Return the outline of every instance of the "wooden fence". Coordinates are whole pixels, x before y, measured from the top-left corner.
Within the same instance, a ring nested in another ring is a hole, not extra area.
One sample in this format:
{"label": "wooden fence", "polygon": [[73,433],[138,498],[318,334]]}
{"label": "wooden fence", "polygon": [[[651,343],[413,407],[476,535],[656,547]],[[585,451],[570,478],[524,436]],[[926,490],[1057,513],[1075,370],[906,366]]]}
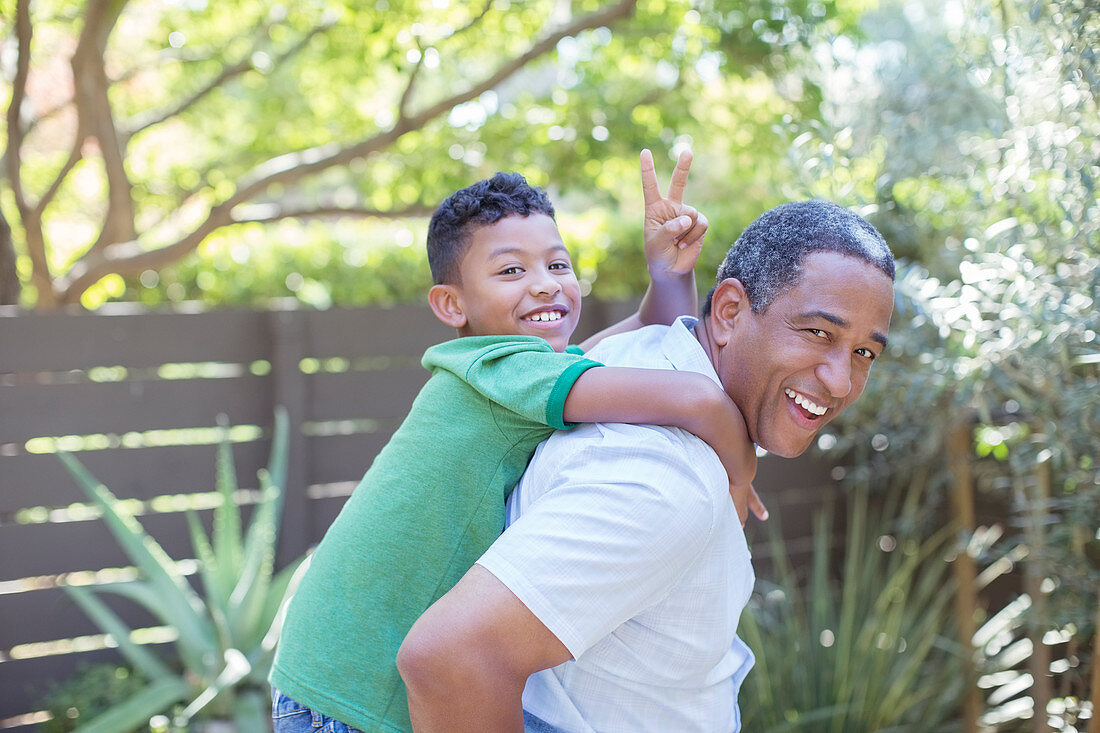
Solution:
{"label": "wooden fence", "polygon": [[[31,731],[41,694],[85,663],[120,659],[96,626],[66,597],[63,584],[107,582],[127,573],[127,559],[53,453],[69,450],[121,498],[141,500],[142,523],[174,559],[192,557],[183,507],[187,498],[212,492],[217,416],[224,413],[233,427],[234,452],[241,487],[255,487],[257,469],[266,463],[275,405],[286,407],[291,427],[288,486],[280,543],[281,562],[297,557],[318,541],[373,457],[400,422],[427,375],[418,362],[425,348],[453,335],[420,306],[322,311],[294,310],[148,313],[120,306],[93,313],[29,314],[0,307],[0,728]],[[797,556],[809,533],[808,504],[817,503],[830,484],[826,468],[810,459],[786,461],[762,459],[756,485],[772,510],[781,510],[788,548]],[[630,304],[589,302],[578,336],[593,332],[633,309]],[[135,629],[157,623],[138,609],[121,601],[110,604]],[[766,554],[765,541],[753,542],[758,559]]]}

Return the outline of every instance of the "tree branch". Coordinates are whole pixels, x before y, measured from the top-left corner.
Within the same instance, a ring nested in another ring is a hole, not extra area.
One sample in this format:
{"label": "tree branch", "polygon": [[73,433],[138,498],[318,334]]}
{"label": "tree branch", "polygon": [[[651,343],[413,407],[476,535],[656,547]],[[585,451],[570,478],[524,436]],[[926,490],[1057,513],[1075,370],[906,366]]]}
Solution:
{"label": "tree branch", "polygon": [[98,250],[112,243],[131,240],[136,237],[131,184],[126,173],[124,162],[124,146],[117,132],[108,97],[109,83],[103,63],[103,56],[109,36],[127,0],[90,0],[85,17],[85,24],[72,59],[76,105],[82,131],[96,138],[104,162],[108,183],[108,206],[104,223],[99,236],[91,249]]}
{"label": "tree branch", "polygon": [[552,33],[536,43],[523,54],[502,65],[491,75],[466,91],[452,96],[421,112],[414,116],[400,118],[396,124],[394,129],[417,129],[430,120],[457,106],[477,97],[509,78],[536,59],[553,50],[562,39],[576,35],[582,31],[610,24],[619,19],[632,15],[638,0],[621,0],[616,4],[582,17]]}
{"label": "tree branch", "polygon": [[456,30],[450,37],[453,38],[461,35],[469,31],[481,22],[491,9],[493,4],[493,0],[486,0],[483,5],[481,11],[476,15],[464,26]]}
{"label": "tree branch", "polygon": [[21,112],[26,95],[30,66],[33,29],[30,17],[29,0],[17,0],[15,30],[17,45],[16,73],[12,83],[12,97],[6,115],[8,140],[4,160],[8,177],[25,234],[27,251],[32,263],[31,280],[37,289],[39,302],[49,308],[56,303],[56,296],[46,251],[45,239],[40,217],[34,211],[27,198],[21,179],[24,130]]}
{"label": "tree branch", "polygon": [[223,67],[220,73],[206,85],[197,90],[190,96],[182,100],[173,108],[147,114],[132,121],[121,134],[124,139],[128,141],[136,134],[148,128],[161,123],[180,114],[196,104],[209,94],[232,78],[240,75],[252,69],[253,65],[248,56],[232,65]]}
{"label": "tree branch", "polygon": [[16,257],[12,237],[12,232],[1,210],[0,213],[0,306],[7,305],[18,305],[21,290],[21,286],[16,267]]}
{"label": "tree branch", "polygon": [[553,50],[561,39],[595,27],[600,27],[632,14],[638,0],[621,0],[616,4],[582,17],[548,35],[521,55],[504,64],[488,77],[463,92],[457,93],[414,115],[400,117],[392,128],[360,142],[344,148],[330,144],[276,157],[258,166],[240,182],[237,192],[219,207],[231,208],[248,200],[274,183],[286,183],[295,181],[336,165],[344,164],[384,149],[408,132],[419,129],[433,119],[495,87],[541,56]]}
{"label": "tree branch", "polygon": [[[407,117],[409,106],[417,79],[423,67],[424,61],[424,46],[417,37],[417,47],[420,52],[420,56],[410,75],[397,107],[399,118]],[[449,41],[468,32],[477,26],[485,18],[492,6],[492,0],[487,0],[478,14],[471,18],[466,25],[458,29],[448,36]]]}
{"label": "tree branch", "polygon": [[242,211],[233,217],[234,223],[269,223],[290,218],[330,218],[345,217],[395,219],[430,216],[434,211],[433,207],[423,204],[415,204],[401,209],[389,210],[381,210],[358,206],[321,205],[316,207],[304,208],[283,207],[276,204],[254,204],[241,207]]}
{"label": "tree branch", "polygon": [[49,188],[40,199],[34,208],[34,217],[41,219],[44,214],[45,210],[56,195],[67,176],[82,158],[83,136],[79,135],[79,129],[67,160],[55,177]]}
{"label": "tree branch", "polygon": [[16,202],[21,214],[29,209],[20,176],[22,149],[24,130],[21,114],[23,103],[26,97],[26,89],[30,66],[31,44],[33,33],[29,12],[29,0],[17,0],[15,31],[18,46],[16,72],[12,85],[12,93],[10,103],[6,113],[8,142],[4,159]]}
{"label": "tree branch", "polygon": [[[256,68],[251,60],[262,44],[258,42],[244,58],[229,66],[224,67],[216,77],[171,109],[148,115],[143,119],[135,120],[122,135],[128,140],[141,131],[179,115],[196,104],[212,92],[233,78]],[[280,65],[303,49],[317,34],[330,30],[336,21],[328,21],[312,28],[297,43],[273,59],[273,67]]]}
{"label": "tree branch", "polygon": [[414,67],[409,75],[408,81],[398,103],[398,117],[406,117],[408,106],[412,96],[416,81],[423,67],[425,58],[423,45],[417,40],[417,46],[420,55]]}
{"label": "tree branch", "polygon": [[276,157],[256,167],[240,181],[234,194],[221,203],[212,207],[207,218],[194,230],[176,242],[154,250],[144,250],[136,240],[105,247],[102,251],[90,252],[74,265],[58,287],[65,302],[75,301],[85,289],[110,272],[129,275],[164,266],[193,251],[213,231],[235,222],[231,211],[276,183],[293,183],[329,168],[371,155],[388,147],[407,133],[418,129],[458,105],[475,98],[517,73],[534,60],[552,51],[561,39],[589,29],[608,25],[633,13],[638,0],[620,0],[614,4],[579,18],[544,37],[519,56],[503,64],[489,76],[462,92],[450,96],[415,114],[400,117],[390,129],[346,147],[330,144]]}

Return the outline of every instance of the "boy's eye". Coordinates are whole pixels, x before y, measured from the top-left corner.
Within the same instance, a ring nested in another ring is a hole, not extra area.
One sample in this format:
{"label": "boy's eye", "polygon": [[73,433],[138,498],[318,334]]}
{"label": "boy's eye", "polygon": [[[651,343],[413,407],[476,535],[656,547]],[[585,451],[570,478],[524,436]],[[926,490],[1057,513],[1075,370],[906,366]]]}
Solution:
{"label": "boy's eye", "polygon": [[550,264],[549,269],[554,270],[567,270],[571,269],[569,263],[563,262],[556,262]]}
{"label": "boy's eye", "polygon": [[512,275],[517,274],[522,270],[517,266],[510,266],[501,270],[498,274],[505,275]]}

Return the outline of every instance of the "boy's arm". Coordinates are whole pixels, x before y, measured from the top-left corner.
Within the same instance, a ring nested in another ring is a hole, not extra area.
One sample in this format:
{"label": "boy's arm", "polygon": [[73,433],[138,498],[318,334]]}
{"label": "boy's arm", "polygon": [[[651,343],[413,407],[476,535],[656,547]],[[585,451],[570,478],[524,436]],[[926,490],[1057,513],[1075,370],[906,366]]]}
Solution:
{"label": "boy's arm", "polygon": [[757,466],[755,447],[749,438],[744,420],[737,406],[723,390],[705,375],[684,371],[614,367],[600,367],[587,370],[574,383],[565,402],[563,415],[566,422],[610,422],[667,425],[683,428],[704,440],[715,450],[727,473],[731,494],[743,525],[750,510],[760,520],[767,519],[767,512],[751,485]]}
{"label": "boy's arm", "polygon": [[693,314],[697,311],[697,294],[693,269],[699,255],[708,224],[704,216],[682,201],[692,159],[690,150],[680,154],[670,182],[667,196],[661,196],[651,152],[644,149],[639,157],[645,209],[644,230],[645,255],[650,275],[650,283],[637,312],[587,339],[581,345],[586,351],[605,337],[653,324],[667,324],[680,315]]}

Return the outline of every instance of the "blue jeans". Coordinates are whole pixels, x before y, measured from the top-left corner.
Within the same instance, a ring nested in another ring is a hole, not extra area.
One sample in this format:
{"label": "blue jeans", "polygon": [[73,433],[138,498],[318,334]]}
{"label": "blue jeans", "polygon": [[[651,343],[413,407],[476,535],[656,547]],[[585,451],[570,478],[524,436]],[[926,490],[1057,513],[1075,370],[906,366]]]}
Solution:
{"label": "blue jeans", "polygon": [[288,697],[277,689],[272,690],[272,718],[274,733],[363,733],[357,729],[314,711]]}
{"label": "blue jeans", "polygon": [[[341,722],[316,712],[295,701],[276,689],[272,690],[272,716],[274,733],[363,733]],[[559,729],[524,711],[524,733],[561,733]]]}
{"label": "blue jeans", "polygon": [[562,733],[561,729],[557,728],[529,713],[525,710],[523,713],[524,717],[524,729],[525,733]]}

